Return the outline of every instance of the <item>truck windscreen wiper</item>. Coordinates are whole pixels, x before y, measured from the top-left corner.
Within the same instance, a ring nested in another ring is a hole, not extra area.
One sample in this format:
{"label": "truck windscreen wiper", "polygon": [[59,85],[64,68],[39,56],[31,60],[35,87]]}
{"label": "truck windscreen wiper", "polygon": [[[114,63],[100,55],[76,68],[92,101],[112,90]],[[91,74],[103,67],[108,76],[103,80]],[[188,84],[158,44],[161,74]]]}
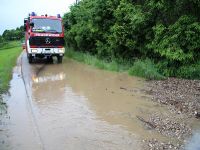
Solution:
{"label": "truck windscreen wiper", "polygon": [[43,29],[38,29],[40,28],[36,29],[32,29],[33,31],[34,32],[38,32],[43,33],[47,32]]}
{"label": "truck windscreen wiper", "polygon": [[56,30],[46,30],[46,32],[59,33],[61,33]]}

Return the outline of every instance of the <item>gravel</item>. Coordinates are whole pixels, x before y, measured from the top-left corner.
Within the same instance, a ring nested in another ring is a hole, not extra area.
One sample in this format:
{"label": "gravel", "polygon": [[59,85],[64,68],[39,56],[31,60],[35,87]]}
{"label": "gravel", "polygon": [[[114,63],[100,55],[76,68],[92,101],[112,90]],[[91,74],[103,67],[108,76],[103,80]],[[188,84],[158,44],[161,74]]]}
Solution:
{"label": "gravel", "polygon": [[176,119],[170,116],[165,116],[157,114],[154,114],[150,116],[148,121],[155,126],[155,130],[164,135],[168,137],[175,137],[177,139],[182,141],[186,137],[192,134],[192,132],[191,128],[188,124],[183,121]]}
{"label": "gravel", "polygon": [[144,140],[144,150],[164,150],[166,149],[175,150],[179,149],[180,150],[184,149],[184,144],[187,138],[192,136],[192,128],[186,120],[192,118],[196,118],[200,120],[200,80],[190,80],[173,78],[169,78],[161,81],[149,81],[147,85],[146,93],[152,96],[152,100],[160,104],[165,106],[169,109],[171,114],[164,115],[157,112],[153,114],[148,115],[148,117],[144,118],[139,118],[145,125],[165,136],[170,139],[174,139],[177,141],[169,140],[164,142],[158,139]]}
{"label": "gravel", "polygon": [[188,117],[193,117],[200,118],[200,81],[198,80],[189,80],[173,78],[168,78],[167,80],[159,81],[149,81],[149,83],[147,89],[147,93],[153,96],[152,100],[164,105],[167,105],[170,110],[178,114],[183,113],[183,114],[187,114]]}
{"label": "gravel", "polygon": [[179,149],[183,150],[184,149],[182,145],[178,144],[174,144],[170,142],[167,143],[161,142],[156,139],[152,139],[150,140],[143,140],[143,142],[145,146],[144,145],[144,150],[181,150]]}

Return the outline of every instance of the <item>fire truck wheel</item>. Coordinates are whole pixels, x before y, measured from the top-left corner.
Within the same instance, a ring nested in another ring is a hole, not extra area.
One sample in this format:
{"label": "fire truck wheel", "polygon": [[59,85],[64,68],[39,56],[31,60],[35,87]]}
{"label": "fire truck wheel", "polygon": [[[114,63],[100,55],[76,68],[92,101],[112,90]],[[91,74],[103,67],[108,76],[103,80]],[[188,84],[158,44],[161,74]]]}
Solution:
{"label": "fire truck wheel", "polygon": [[62,63],[62,61],[63,57],[61,56],[57,56],[57,59],[58,63]]}
{"label": "fire truck wheel", "polygon": [[47,62],[52,63],[53,63],[53,57],[51,56],[49,57],[47,57]]}
{"label": "fire truck wheel", "polygon": [[33,62],[33,57],[32,56],[28,56],[28,60],[30,64],[31,63]]}

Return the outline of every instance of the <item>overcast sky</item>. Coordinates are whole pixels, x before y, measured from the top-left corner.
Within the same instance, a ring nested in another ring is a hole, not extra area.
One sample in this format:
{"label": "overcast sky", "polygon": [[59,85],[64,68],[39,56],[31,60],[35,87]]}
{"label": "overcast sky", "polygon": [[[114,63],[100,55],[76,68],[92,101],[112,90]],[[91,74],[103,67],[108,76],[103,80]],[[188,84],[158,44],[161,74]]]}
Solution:
{"label": "overcast sky", "polygon": [[5,29],[13,29],[22,25],[23,25],[23,19],[29,15],[27,14],[34,11],[39,15],[47,14],[50,15],[55,15],[59,14],[63,15],[65,12],[69,11],[69,7],[76,2],[74,1],[76,0],[0,0],[0,35],[2,34]]}

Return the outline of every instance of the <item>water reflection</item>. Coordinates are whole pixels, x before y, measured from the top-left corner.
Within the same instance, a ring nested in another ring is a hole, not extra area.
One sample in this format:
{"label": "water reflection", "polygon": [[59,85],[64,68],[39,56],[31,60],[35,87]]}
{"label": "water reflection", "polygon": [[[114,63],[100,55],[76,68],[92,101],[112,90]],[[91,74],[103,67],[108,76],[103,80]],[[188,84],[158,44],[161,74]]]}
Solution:
{"label": "water reflection", "polygon": [[56,106],[59,105],[63,105],[63,104],[65,100],[65,94],[66,80],[63,80],[66,78],[66,74],[65,74],[62,72],[61,72],[57,74],[50,73],[46,74],[42,74],[39,76],[32,76],[32,97],[36,108],[40,109],[41,112],[43,109],[43,108],[47,109],[52,107],[52,105]]}
{"label": "water reflection", "polygon": [[62,72],[61,73],[54,75],[40,76],[36,76],[35,73],[32,77],[33,84],[34,83],[44,83],[50,81],[60,81],[65,79],[66,78],[66,74]]}

